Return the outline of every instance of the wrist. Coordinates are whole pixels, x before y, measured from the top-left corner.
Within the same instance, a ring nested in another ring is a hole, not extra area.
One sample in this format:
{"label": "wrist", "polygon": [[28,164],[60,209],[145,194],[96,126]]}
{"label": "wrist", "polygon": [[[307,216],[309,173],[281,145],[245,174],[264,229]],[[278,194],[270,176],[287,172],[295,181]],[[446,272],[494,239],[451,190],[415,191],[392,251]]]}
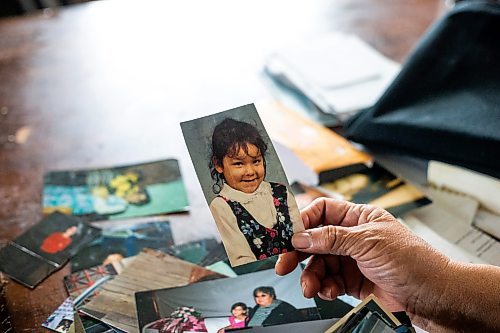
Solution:
{"label": "wrist", "polygon": [[434,288],[431,280],[426,286],[422,286],[430,292],[419,295],[419,300],[416,304],[414,315],[423,320],[428,327],[433,327],[432,331],[444,331],[449,330],[455,332],[467,331],[496,332],[500,329],[500,323],[496,321],[500,314],[500,275],[500,269],[494,266],[471,264],[450,261],[440,274],[435,276],[440,280],[435,282]]}
{"label": "wrist", "polygon": [[427,323],[429,320],[434,321],[444,313],[448,310],[447,298],[449,295],[449,290],[454,288],[454,276],[456,276],[458,268],[455,263],[445,256],[439,255],[435,257],[429,256],[429,258],[436,258],[431,262],[427,263],[420,272],[421,276],[414,277],[420,282],[418,289],[409,297],[406,311],[413,317],[412,320],[421,321],[420,318]]}

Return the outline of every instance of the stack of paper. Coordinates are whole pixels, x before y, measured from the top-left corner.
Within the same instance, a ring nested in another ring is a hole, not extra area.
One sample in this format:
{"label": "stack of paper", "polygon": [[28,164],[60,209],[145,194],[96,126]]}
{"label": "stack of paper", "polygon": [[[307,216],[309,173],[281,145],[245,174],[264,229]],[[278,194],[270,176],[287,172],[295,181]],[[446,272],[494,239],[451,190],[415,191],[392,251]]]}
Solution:
{"label": "stack of paper", "polygon": [[500,180],[461,168],[435,161],[430,161],[428,169],[428,176],[429,188],[425,189],[427,195],[433,200],[433,204],[414,211],[404,217],[404,221],[410,228],[447,255],[457,260],[479,263],[487,263],[500,266],[500,242],[496,239],[500,238],[500,206],[497,199],[500,194]]}
{"label": "stack of paper", "polygon": [[299,90],[323,111],[337,115],[341,121],[357,111],[372,106],[378,99],[399,72],[400,65],[393,61],[389,60],[356,36],[337,33],[332,33],[319,38],[280,50],[270,56],[265,65],[265,70],[270,76]]}

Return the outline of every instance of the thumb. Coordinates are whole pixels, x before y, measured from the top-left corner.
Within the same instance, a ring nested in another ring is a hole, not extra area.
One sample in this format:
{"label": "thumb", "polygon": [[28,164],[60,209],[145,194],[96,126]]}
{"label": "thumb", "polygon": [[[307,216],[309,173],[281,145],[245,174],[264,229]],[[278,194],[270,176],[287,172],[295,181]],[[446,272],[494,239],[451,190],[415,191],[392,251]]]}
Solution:
{"label": "thumb", "polygon": [[329,254],[347,256],[352,256],[355,251],[359,253],[359,248],[362,244],[360,234],[358,231],[359,227],[348,227],[328,225],[295,233],[292,238],[292,243],[296,250],[307,253],[318,254]]}

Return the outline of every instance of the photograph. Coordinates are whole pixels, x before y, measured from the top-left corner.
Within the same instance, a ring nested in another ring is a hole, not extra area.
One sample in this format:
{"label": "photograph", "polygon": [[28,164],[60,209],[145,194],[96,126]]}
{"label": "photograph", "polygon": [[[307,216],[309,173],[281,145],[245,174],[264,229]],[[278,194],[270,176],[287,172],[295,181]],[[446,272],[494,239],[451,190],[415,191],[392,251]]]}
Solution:
{"label": "photograph", "polygon": [[134,293],[140,291],[182,286],[202,280],[219,278],[224,277],[213,271],[177,258],[156,250],[146,249],[129,261],[121,272],[112,279],[103,284],[99,294],[79,308],[80,312],[91,316],[112,327],[125,332],[137,332],[137,316]]}
{"label": "photograph", "polygon": [[79,251],[71,260],[71,266],[72,272],[78,271],[98,265],[103,265],[129,257],[137,254],[145,248],[150,248],[155,249],[166,248],[174,245],[174,240],[172,234],[171,227],[169,222],[149,222],[126,227],[117,227],[105,229],[101,231],[101,235]]}
{"label": "photograph", "polygon": [[338,318],[332,319],[326,319],[303,322],[284,324],[276,326],[264,326],[250,327],[238,330],[238,332],[243,333],[301,333],[308,332],[312,333],[319,332],[324,332],[336,322]]}
{"label": "photograph", "polygon": [[[73,308],[77,311],[99,294],[100,290],[108,281],[112,280],[115,276],[120,274],[126,266],[134,259],[129,257],[128,260],[122,260],[119,262],[114,262],[105,266],[98,266],[76,272],[64,277],[64,284],[69,296],[73,301]],[[96,319],[87,315],[80,313],[78,317],[80,319],[82,328],[88,333],[110,333],[115,332],[108,326]]]}
{"label": "photograph", "polygon": [[403,331],[402,323],[395,317],[393,313],[386,309],[382,302],[374,295],[370,294],[360,303],[331,326],[325,333],[342,333],[346,332],[359,333],[365,332],[380,333],[385,333],[394,332],[395,328],[400,328],[400,332],[414,332],[414,330],[409,330],[407,326]]}
{"label": "photograph", "polygon": [[61,267],[66,263],[68,259],[78,253],[79,249],[85,246],[100,234],[100,230],[74,217],[55,212],[45,218],[22,234],[0,250],[0,269],[12,278],[28,287],[33,288],[44,279]]}
{"label": "photograph", "polygon": [[366,167],[362,170],[348,174],[333,181],[322,184],[318,186],[311,186],[296,182],[292,184],[292,189],[296,196],[299,208],[302,209],[318,197],[327,197],[354,202],[354,203],[375,205],[388,211],[395,216],[401,216],[410,211],[428,204],[432,202],[419,189],[393,174],[379,164],[375,163],[370,167]]}
{"label": "photograph", "polygon": [[[118,274],[117,270],[113,264],[106,265],[102,265],[93,267],[76,272],[69,275],[65,276],[63,281],[66,289],[70,297],[74,300],[84,293],[90,288],[95,286],[98,282],[107,278]],[[95,296],[98,292],[96,291],[91,294]],[[75,309],[79,305],[75,304]]]}
{"label": "photograph", "polygon": [[307,299],[303,297],[299,281],[302,270],[300,266],[291,273],[282,277],[276,275],[273,269],[246,274],[236,277],[200,282],[183,287],[139,292],[135,294],[140,333],[167,333],[198,332],[221,333],[233,329],[249,327],[275,325],[321,319],[314,299]]}
{"label": "photograph", "polygon": [[187,211],[189,206],[186,191],[177,160],[173,159],[125,166],[96,169],[61,171],[52,171],[44,174],[43,201],[43,213],[48,214],[57,211],[70,215],[74,215],[90,222],[121,219],[136,217]]}
{"label": "photograph", "polygon": [[189,262],[195,264],[205,267],[208,265],[203,264],[206,258],[210,258],[213,251],[215,249],[221,244],[214,238],[206,238],[198,240],[185,243],[173,245],[167,248],[160,248],[158,249],[170,255]]}
{"label": "photograph", "polygon": [[67,333],[69,330],[73,322],[73,302],[69,296],[42,324],[42,326],[51,330],[61,333]]}
{"label": "photograph", "polygon": [[284,170],[253,103],[233,109],[182,123],[181,127],[194,167],[232,266],[238,266],[294,250],[290,240],[294,232],[305,230],[297,206],[291,191]]}
{"label": "photograph", "polygon": [[27,253],[32,253],[39,258],[42,258],[58,267],[65,263],[71,257],[78,253],[80,249],[90,242],[100,234],[100,230],[76,218],[56,212],[48,216],[13,241],[17,247],[27,249]]}

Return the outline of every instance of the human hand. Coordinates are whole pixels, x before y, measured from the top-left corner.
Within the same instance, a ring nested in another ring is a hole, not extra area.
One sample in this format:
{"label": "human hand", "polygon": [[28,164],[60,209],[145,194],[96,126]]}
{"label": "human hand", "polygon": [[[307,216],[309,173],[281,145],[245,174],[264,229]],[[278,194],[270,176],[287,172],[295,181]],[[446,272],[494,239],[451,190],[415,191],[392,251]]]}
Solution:
{"label": "human hand", "polygon": [[294,234],[292,241],[296,251],[281,255],[276,265],[276,274],[283,275],[295,269],[299,262],[312,255],[301,276],[301,283],[304,295],[309,298],[317,294],[324,299],[335,299],[338,295],[346,294],[362,299],[372,293],[378,297],[392,311],[406,311],[414,314],[419,301],[433,299],[430,293],[436,293],[440,283],[442,273],[449,263],[449,259],[435,250],[423,240],[415,235],[385,210],[367,205],[360,205],[332,199],[320,198],[304,209],[301,214],[307,231]]}

